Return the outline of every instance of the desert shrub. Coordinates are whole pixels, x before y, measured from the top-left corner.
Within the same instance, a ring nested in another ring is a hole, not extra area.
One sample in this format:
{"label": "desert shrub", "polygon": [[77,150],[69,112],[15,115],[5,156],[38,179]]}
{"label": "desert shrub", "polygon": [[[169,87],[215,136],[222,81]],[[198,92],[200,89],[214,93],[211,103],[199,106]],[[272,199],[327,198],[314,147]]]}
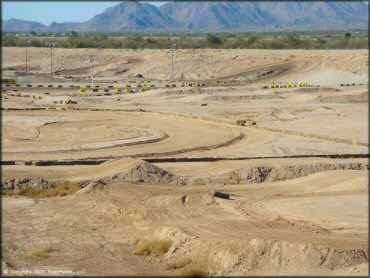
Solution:
{"label": "desert shrub", "polygon": [[230,38],[226,40],[225,41],[223,44],[223,48],[228,49],[242,49],[247,47],[247,42],[244,37],[239,36],[239,37],[234,38]]}
{"label": "desert shrub", "polygon": [[235,182],[238,184],[240,184],[243,180],[240,174],[236,174],[234,177]]}
{"label": "desert shrub", "polygon": [[275,182],[281,181],[285,181],[287,179],[286,176],[270,176],[268,179],[268,181]]}
{"label": "desert shrub", "polygon": [[181,274],[182,276],[189,277],[205,277],[209,276],[208,270],[207,272],[204,268],[205,267],[196,266],[194,266],[183,270]]}
{"label": "desert shrub", "polygon": [[44,245],[32,248],[28,253],[28,256],[33,258],[38,257],[45,257],[51,250],[51,244],[46,244]]}
{"label": "desert shrub", "polygon": [[138,47],[138,45],[135,41],[131,40],[127,40],[123,45],[124,48],[135,49],[139,48]]}
{"label": "desert shrub", "polygon": [[222,35],[211,33],[210,33],[203,39],[199,39],[199,41],[201,44],[203,48],[224,48],[223,44],[229,40]]}
{"label": "desert shrub", "polygon": [[235,47],[235,43],[233,41],[235,40],[231,40],[229,39],[228,41],[227,39],[223,45],[223,48],[226,49],[233,49]]}
{"label": "desert shrub", "polygon": [[274,39],[270,41],[266,41],[265,44],[267,49],[283,49],[285,47],[282,41],[278,39]]}
{"label": "desert shrub", "polygon": [[55,197],[60,196],[58,197],[66,196],[72,194],[76,192],[82,188],[79,184],[73,183],[64,183],[52,188],[45,189],[37,188],[32,188],[28,187],[20,190],[19,192],[15,192],[15,194],[24,196],[32,198],[46,198]]}
{"label": "desert shrub", "polygon": [[1,195],[7,196],[11,196],[16,195],[14,191],[15,190],[9,190],[1,189]]}
{"label": "desert shrub", "polygon": [[[172,48],[173,42],[167,38],[159,38],[157,39],[156,40],[156,47],[154,48],[164,49],[168,49]],[[179,48],[178,44],[176,44],[176,48]],[[146,47],[145,45],[142,47]]]}
{"label": "desert shrub", "polygon": [[168,264],[167,265],[167,269],[179,269],[184,267],[190,264],[192,261],[191,259],[187,257],[184,257]]}
{"label": "desert shrub", "polygon": [[246,40],[247,46],[248,47],[249,47],[253,44],[258,42],[258,40],[259,40],[257,36],[253,34],[250,34],[248,37],[247,42]]}
{"label": "desert shrub", "polygon": [[206,44],[205,40],[199,39],[193,39],[189,44],[189,48],[194,49],[205,48]]}
{"label": "desert shrub", "polygon": [[279,181],[279,178],[275,176],[272,176],[270,179],[271,182],[274,182]]}
{"label": "desert shrub", "polygon": [[221,44],[222,42],[222,38],[216,35],[217,34],[209,33],[211,34],[207,34],[207,41],[209,45],[216,46]]}
{"label": "desert shrub", "polygon": [[296,33],[289,33],[285,36],[284,40],[290,49],[291,48],[296,48],[300,46],[301,44],[300,36]]}
{"label": "desert shrub", "polygon": [[244,126],[246,124],[246,120],[242,119],[238,119],[236,122],[238,126],[239,125]]}
{"label": "desert shrub", "polygon": [[[183,35],[185,34],[175,35],[178,39],[174,40],[164,34],[154,37],[150,36],[146,37],[136,34],[129,34],[123,38],[109,37],[105,34],[81,34],[75,33],[67,38],[62,38],[58,39],[58,47],[63,48],[108,48],[117,49],[121,48],[130,49],[141,49],[145,48],[158,49],[170,49],[175,41],[176,43],[176,49],[183,49],[215,48],[236,49],[295,49],[299,48],[306,49],[368,49],[368,36],[363,33],[347,33],[339,32],[330,32],[306,34],[305,32],[282,32],[271,34],[258,33],[238,34],[228,34],[216,33]],[[22,47],[26,46],[26,40],[30,40],[30,46],[35,47],[45,47],[46,43],[50,43],[50,39],[41,36],[50,36],[51,34],[42,34],[37,37],[20,37],[13,33],[6,33],[2,35],[2,46],[18,47]]]}
{"label": "desert shrub", "polygon": [[191,48],[193,47],[191,46],[194,41],[194,39],[188,37],[182,36],[181,38],[176,41],[176,48],[180,49],[184,49]]}
{"label": "desert shrub", "polygon": [[157,255],[161,255],[166,254],[170,247],[171,247],[172,243],[169,241],[151,240],[153,241],[141,241],[137,244],[135,254],[138,255],[143,255],[147,256],[151,254],[151,253],[155,253]]}

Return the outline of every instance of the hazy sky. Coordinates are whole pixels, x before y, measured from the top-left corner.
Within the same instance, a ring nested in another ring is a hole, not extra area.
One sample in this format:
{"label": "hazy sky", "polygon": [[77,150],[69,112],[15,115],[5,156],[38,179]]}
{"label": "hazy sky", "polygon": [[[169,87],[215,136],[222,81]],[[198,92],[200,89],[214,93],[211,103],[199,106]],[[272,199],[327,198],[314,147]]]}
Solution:
{"label": "hazy sky", "polygon": [[[62,22],[82,22],[88,20],[95,15],[102,12],[106,9],[120,3],[122,1],[103,1],[99,2],[97,1],[85,2],[73,1],[59,2],[23,1],[2,1],[2,19],[5,20],[13,18],[39,22],[43,24],[48,25],[54,21],[59,23]],[[153,1],[147,1],[147,2],[157,6],[165,4],[165,2]]]}

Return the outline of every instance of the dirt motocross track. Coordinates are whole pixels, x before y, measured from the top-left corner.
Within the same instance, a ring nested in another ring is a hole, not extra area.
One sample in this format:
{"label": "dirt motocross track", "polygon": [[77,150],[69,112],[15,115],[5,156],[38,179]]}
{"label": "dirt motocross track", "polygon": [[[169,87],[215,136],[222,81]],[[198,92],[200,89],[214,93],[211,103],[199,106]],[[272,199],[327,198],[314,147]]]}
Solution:
{"label": "dirt motocross track", "polygon": [[[364,50],[333,51],[275,50],[175,50],[175,79],[171,81],[170,50],[139,50],[55,49],[53,78],[49,76],[50,66],[49,49],[28,48],[29,74],[19,75],[24,67],[24,48],[3,48],[3,78],[17,78],[17,85],[2,85],[2,233],[3,275],[38,274],[69,275],[275,275],[368,275],[368,52]],[[74,183],[82,188],[71,195],[49,198],[36,198],[16,194],[28,188],[48,190],[62,183]],[[162,254],[137,255],[138,247],[145,241],[170,242],[168,248]],[[259,85],[306,81],[307,87],[260,89]],[[95,92],[89,87],[92,67],[94,70],[94,86],[99,86]],[[34,249],[46,247],[45,254],[35,255]],[[134,93],[126,92],[127,85],[138,90]],[[215,192],[225,193],[228,198],[220,198]],[[90,61],[90,56],[96,56],[95,66]],[[77,86],[88,89],[81,93]]]}

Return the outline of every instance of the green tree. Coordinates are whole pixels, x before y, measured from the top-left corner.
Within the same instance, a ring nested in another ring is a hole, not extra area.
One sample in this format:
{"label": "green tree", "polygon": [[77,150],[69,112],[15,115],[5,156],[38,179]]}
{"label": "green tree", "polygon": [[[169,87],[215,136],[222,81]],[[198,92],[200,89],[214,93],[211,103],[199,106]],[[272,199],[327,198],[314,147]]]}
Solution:
{"label": "green tree", "polygon": [[271,41],[265,42],[266,48],[269,49],[283,49],[284,47],[284,45],[280,40],[276,38]]}
{"label": "green tree", "polygon": [[285,36],[284,40],[288,45],[289,48],[296,48],[300,46],[301,42],[299,35],[296,33],[289,33]]}
{"label": "green tree", "polygon": [[257,43],[259,39],[258,38],[256,35],[252,34],[251,34],[247,36],[248,38],[246,42],[246,47],[250,48],[253,44]]}
{"label": "green tree", "polygon": [[69,34],[69,36],[73,37],[77,37],[78,35],[78,33],[74,31],[71,31]]}
{"label": "green tree", "polygon": [[208,34],[206,39],[208,44],[212,46],[218,46],[222,44],[222,38],[221,38],[218,36],[214,34],[210,33],[211,34]]}

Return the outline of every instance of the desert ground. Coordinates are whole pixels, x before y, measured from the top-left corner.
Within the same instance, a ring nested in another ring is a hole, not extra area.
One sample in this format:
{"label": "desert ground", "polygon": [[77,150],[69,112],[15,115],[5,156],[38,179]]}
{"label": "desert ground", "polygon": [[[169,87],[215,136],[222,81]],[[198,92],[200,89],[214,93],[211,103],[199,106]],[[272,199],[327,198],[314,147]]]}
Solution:
{"label": "desert ground", "polygon": [[[2,48],[2,78],[17,79],[17,84],[1,84],[2,107],[2,275],[194,275],[367,275],[369,270],[368,228],[368,158],[369,154],[368,121],[368,50],[174,50],[174,79],[171,78],[171,51],[165,50],[53,49],[52,77],[50,71],[50,48],[28,48],[27,75],[24,48]],[[77,186],[78,190],[45,198],[24,194],[31,191],[48,192],[66,184]],[[260,89],[264,85],[305,81],[306,87]]]}

